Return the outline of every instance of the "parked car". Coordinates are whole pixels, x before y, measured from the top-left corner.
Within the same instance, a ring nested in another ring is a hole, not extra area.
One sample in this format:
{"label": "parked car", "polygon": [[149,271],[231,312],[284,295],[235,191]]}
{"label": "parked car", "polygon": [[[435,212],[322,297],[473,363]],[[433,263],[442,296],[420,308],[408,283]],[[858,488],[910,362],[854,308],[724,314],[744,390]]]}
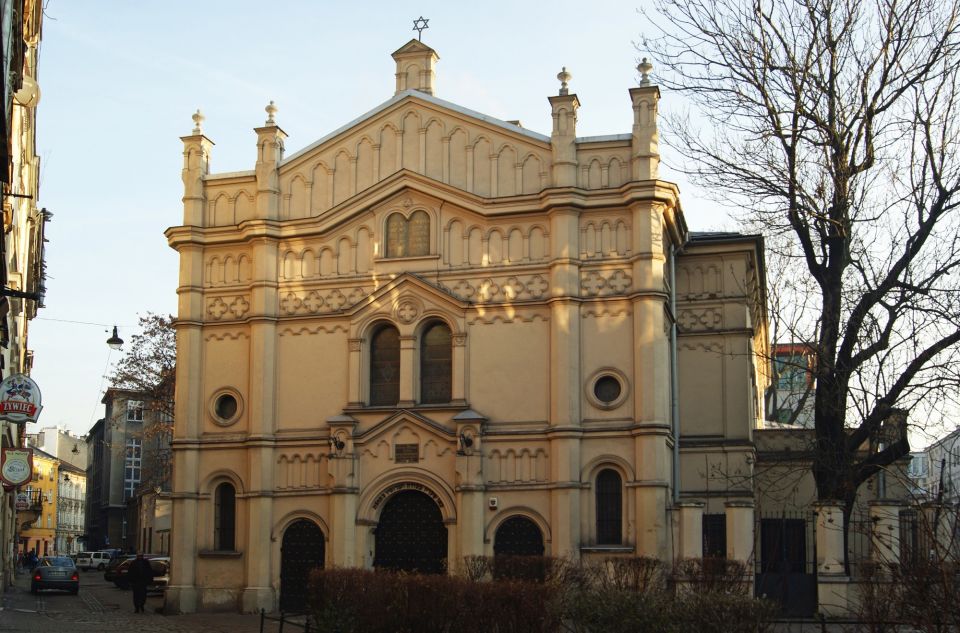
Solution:
{"label": "parked car", "polygon": [[[169,571],[169,557],[146,554],[144,557],[149,561],[154,574],[154,583],[148,586],[148,591],[160,582],[161,578],[165,584]],[[115,585],[121,589],[129,589],[130,587],[128,576],[132,563],[135,559],[135,556],[120,563],[115,569],[113,581]]]}
{"label": "parked car", "polygon": [[76,566],[85,571],[94,568],[100,571],[104,570],[106,566],[113,557],[112,551],[97,551],[95,552],[81,552],[78,557]]}
{"label": "parked car", "polygon": [[163,593],[169,583],[170,565],[170,561],[169,557],[159,557],[151,560],[151,565],[154,572],[153,582],[148,587],[148,593]]}
{"label": "parked car", "polygon": [[104,571],[104,579],[107,581],[114,581],[116,577],[116,570],[123,562],[135,558],[135,555],[120,555],[122,556],[117,556],[110,560]]}
{"label": "parked car", "polygon": [[55,589],[68,591],[76,595],[79,590],[79,573],[72,559],[67,556],[57,556],[55,557],[43,557],[31,575],[31,592],[36,593],[42,589]]}

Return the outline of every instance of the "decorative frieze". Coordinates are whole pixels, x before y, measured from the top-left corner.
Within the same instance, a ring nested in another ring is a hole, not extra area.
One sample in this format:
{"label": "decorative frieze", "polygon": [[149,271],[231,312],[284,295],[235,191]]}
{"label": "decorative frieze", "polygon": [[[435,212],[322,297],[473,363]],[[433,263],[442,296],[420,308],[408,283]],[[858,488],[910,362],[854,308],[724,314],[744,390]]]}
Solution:
{"label": "decorative frieze", "polygon": [[286,316],[333,313],[351,307],[368,295],[367,291],[361,287],[357,287],[350,289],[314,290],[303,292],[289,291],[282,294],[280,300],[280,313]]}
{"label": "decorative frieze", "polygon": [[241,319],[250,311],[250,304],[245,297],[241,296],[219,296],[207,299],[206,314],[210,319],[215,321]]}
{"label": "decorative frieze", "polygon": [[632,279],[626,270],[618,269],[616,270],[591,270],[581,272],[581,290],[582,296],[590,297],[619,295],[628,294],[632,287]]}
{"label": "decorative frieze", "polygon": [[490,277],[474,280],[463,279],[455,281],[448,281],[441,285],[444,289],[460,299],[474,303],[507,303],[513,301],[538,300],[550,297],[550,287],[546,278],[540,274],[503,277]]}
{"label": "decorative frieze", "polygon": [[714,306],[707,306],[680,310],[678,316],[678,324],[682,332],[707,331],[711,331],[722,329],[723,325],[722,311],[720,307]]}

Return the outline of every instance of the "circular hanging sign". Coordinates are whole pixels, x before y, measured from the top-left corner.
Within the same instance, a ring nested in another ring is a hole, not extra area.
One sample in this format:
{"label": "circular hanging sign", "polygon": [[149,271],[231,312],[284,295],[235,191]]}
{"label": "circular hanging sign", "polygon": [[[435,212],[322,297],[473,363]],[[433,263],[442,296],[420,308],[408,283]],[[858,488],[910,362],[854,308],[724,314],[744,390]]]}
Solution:
{"label": "circular hanging sign", "polygon": [[0,418],[19,423],[36,422],[42,408],[40,390],[34,381],[29,377],[23,374],[13,374],[0,382]]}

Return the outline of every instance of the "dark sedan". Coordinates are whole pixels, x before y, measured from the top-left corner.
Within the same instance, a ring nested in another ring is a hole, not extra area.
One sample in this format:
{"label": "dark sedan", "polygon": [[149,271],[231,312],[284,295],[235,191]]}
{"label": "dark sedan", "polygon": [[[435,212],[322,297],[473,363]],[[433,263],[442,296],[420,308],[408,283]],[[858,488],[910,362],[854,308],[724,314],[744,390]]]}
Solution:
{"label": "dark sedan", "polygon": [[31,592],[36,593],[42,589],[54,589],[68,591],[76,595],[79,590],[79,572],[73,560],[68,556],[57,556],[55,557],[45,557],[41,558],[38,565],[31,574]]}
{"label": "dark sedan", "polygon": [[135,555],[128,555],[117,556],[109,562],[104,571],[104,579],[107,581],[115,581],[116,577],[117,569],[124,562],[135,559]]}

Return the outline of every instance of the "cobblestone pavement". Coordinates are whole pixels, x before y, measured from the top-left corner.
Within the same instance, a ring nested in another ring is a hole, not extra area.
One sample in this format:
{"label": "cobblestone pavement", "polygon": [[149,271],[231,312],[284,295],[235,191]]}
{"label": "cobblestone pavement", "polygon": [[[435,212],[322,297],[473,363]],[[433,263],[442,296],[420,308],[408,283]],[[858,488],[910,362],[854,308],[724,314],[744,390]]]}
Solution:
{"label": "cobblestone pavement", "polygon": [[[131,592],[118,589],[111,583],[104,581],[101,572],[81,572],[81,589],[77,596],[65,592],[43,591],[36,595],[29,593],[29,575],[25,573],[17,575],[15,587],[3,594],[0,603],[0,631],[15,631],[19,633],[79,633],[92,632],[125,633],[259,633],[261,620],[258,615],[218,614],[162,615],[163,596],[149,596],[144,614],[134,613]],[[277,623],[267,623],[263,633],[276,633]]]}

